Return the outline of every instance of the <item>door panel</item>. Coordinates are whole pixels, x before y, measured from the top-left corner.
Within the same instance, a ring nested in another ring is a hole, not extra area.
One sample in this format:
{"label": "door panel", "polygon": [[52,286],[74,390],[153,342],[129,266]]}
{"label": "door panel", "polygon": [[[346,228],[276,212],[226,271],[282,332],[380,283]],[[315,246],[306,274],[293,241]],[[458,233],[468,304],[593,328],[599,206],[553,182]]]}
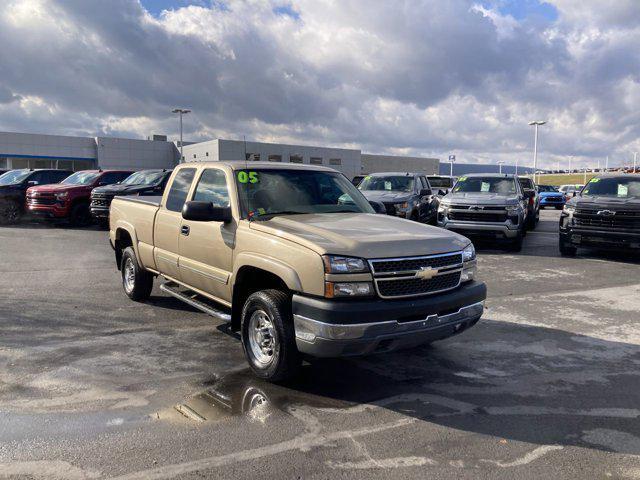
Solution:
{"label": "door panel", "polygon": [[[185,233],[179,235],[179,259],[180,273],[182,281],[196,288],[227,302],[231,301],[231,289],[229,283],[232,266],[232,256],[235,239],[235,223],[189,221],[183,219],[181,226]],[[221,169],[209,168],[203,170],[194,191],[192,199],[198,201],[210,201],[215,206],[220,207],[229,206],[229,201],[227,179],[225,174]]]}

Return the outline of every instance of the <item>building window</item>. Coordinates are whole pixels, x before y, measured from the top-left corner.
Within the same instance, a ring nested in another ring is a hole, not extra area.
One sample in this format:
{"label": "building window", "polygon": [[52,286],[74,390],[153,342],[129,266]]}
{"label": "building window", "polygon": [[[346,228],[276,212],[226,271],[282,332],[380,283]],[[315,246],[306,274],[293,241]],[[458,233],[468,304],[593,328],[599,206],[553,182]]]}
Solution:
{"label": "building window", "polygon": [[269,155],[268,157],[268,161],[273,162],[282,162],[282,156],[280,155]]}
{"label": "building window", "polygon": [[342,162],[340,158],[332,158],[329,160],[329,164],[332,165],[342,165]]}
{"label": "building window", "polygon": [[206,157],[210,156],[209,155],[209,152],[206,152]]}
{"label": "building window", "polygon": [[304,156],[295,154],[296,155],[290,155],[290,163],[299,163],[299,164],[303,163],[303,157]]}
{"label": "building window", "polygon": [[245,156],[245,160],[248,161],[260,161],[260,154],[258,153],[246,153]]}
{"label": "building window", "polygon": [[321,157],[311,157],[310,159],[310,163],[313,164],[318,165],[322,165],[323,163],[323,158]]}
{"label": "building window", "polygon": [[193,158],[196,159],[196,154],[193,154]]}

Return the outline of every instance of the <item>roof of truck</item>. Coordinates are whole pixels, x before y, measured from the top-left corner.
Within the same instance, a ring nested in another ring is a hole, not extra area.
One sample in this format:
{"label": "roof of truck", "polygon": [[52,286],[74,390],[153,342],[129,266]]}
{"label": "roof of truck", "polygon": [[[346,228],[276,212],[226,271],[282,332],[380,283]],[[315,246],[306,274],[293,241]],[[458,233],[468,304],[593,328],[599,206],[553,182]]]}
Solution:
{"label": "roof of truck", "polygon": [[318,165],[277,162],[241,161],[210,161],[208,162],[187,162],[179,165],[181,168],[185,166],[209,166],[213,167],[218,166],[227,166],[234,170],[261,169],[277,169],[281,170],[285,169],[298,170],[313,170],[335,172],[335,169]]}

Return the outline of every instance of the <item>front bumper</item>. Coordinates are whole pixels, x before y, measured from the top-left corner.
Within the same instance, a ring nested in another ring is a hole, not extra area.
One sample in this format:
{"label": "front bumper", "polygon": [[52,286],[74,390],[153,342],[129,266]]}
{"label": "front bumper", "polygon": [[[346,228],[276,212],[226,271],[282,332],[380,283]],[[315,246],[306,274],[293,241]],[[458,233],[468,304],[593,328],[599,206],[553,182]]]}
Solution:
{"label": "front bumper", "polygon": [[26,211],[35,216],[47,218],[63,218],[67,217],[69,213],[69,209],[65,206],[51,205],[44,206],[32,205],[27,204]]}
{"label": "front bumper", "polygon": [[[465,221],[458,221],[450,220],[445,218],[445,220],[439,220],[437,225],[444,229],[462,233],[467,236],[490,236],[496,238],[502,238],[513,239],[517,237],[520,230],[520,226],[510,222],[498,223],[489,223]],[[522,224],[523,220],[519,222]]]}
{"label": "front bumper", "polygon": [[90,208],[91,213],[93,217],[103,219],[108,219],[109,217],[109,207],[91,205]]}
{"label": "front bumper", "polygon": [[540,206],[562,206],[566,203],[564,197],[542,197],[540,201]]}
{"label": "front bumper", "polygon": [[416,299],[394,300],[369,299],[339,301],[308,297],[297,294],[293,296],[293,313],[297,348],[300,352],[318,357],[333,357],[361,355],[386,352],[411,347],[452,336],[474,325],[480,318],[483,312],[483,303],[486,297],[486,287],[484,283],[474,281],[450,292]]}
{"label": "front bumper", "polygon": [[625,250],[640,250],[640,233],[612,231],[583,228],[571,227],[560,228],[560,236],[563,241],[576,247],[585,247],[614,249]]}

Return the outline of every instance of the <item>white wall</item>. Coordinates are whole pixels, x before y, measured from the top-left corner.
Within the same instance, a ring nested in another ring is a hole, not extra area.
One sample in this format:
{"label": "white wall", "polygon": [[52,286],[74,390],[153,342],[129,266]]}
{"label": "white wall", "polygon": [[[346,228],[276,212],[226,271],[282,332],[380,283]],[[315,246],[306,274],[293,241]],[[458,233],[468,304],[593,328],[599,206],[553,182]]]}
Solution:
{"label": "white wall", "polygon": [[390,172],[397,172],[399,171],[424,173],[428,175],[439,175],[439,159],[435,158],[417,157],[382,155],[362,154],[362,165],[363,173]]}
{"label": "white wall", "polygon": [[104,169],[114,169],[139,170],[153,168],[173,168],[177,161],[177,152],[175,146],[172,142],[127,139],[108,137],[98,137],[95,139],[97,146],[97,155],[98,165]]}
{"label": "white wall", "polygon": [[0,132],[0,156],[15,156],[50,157],[69,158],[92,159],[96,159],[96,151],[95,142],[93,138],[19,133]]}

